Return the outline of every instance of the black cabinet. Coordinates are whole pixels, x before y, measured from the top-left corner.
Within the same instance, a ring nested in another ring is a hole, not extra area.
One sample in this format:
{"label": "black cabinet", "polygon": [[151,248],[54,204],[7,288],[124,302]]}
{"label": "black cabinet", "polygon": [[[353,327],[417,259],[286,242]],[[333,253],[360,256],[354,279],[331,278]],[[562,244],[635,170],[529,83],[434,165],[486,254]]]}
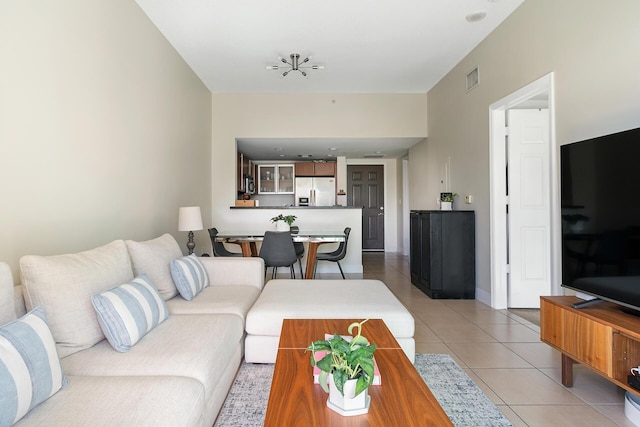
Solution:
{"label": "black cabinet", "polygon": [[430,297],[435,299],[444,298],[475,299],[475,211],[410,211],[410,260],[411,282]]}

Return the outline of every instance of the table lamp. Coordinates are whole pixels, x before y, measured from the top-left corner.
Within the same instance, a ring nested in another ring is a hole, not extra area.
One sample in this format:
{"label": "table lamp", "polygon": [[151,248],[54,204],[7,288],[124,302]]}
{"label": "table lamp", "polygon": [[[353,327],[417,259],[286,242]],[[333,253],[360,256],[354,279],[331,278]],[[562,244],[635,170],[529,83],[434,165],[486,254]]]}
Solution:
{"label": "table lamp", "polygon": [[180,207],[179,212],[179,216],[178,231],[189,231],[187,245],[188,251],[188,255],[192,254],[195,248],[194,235],[193,231],[203,230],[203,226],[200,207],[198,206],[193,207]]}

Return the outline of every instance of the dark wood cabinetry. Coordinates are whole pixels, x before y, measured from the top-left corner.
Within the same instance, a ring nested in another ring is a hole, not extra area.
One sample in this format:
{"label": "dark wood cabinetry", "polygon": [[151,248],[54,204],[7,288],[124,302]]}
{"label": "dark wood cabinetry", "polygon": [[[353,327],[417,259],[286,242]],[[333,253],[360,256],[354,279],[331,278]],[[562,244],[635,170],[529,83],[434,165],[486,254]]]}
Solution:
{"label": "dark wood cabinetry", "polygon": [[249,176],[252,177],[254,176],[253,168],[253,164],[252,160],[242,153],[238,151],[237,156],[237,192],[247,192],[245,177]]}
{"label": "dark wood cabinetry", "polygon": [[410,260],[411,282],[431,298],[452,298],[475,299],[475,213],[471,211],[410,211]]}
{"label": "dark wood cabinetry", "polygon": [[314,166],[313,162],[298,162],[296,163],[295,164],[295,175],[296,177],[301,176],[313,176],[314,172]]}
{"label": "dark wood cabinetry", "polygon": [[336,171],[336,162],[297,162],[295,165],[295,175],[304,177],[315,176],[331,177],[335,177]]}
{"label": "dark wood cabinetry", "polygon": [[336,171],[336,162],[326,162],[324,163],[314,163],[314,176],[335,177]]}

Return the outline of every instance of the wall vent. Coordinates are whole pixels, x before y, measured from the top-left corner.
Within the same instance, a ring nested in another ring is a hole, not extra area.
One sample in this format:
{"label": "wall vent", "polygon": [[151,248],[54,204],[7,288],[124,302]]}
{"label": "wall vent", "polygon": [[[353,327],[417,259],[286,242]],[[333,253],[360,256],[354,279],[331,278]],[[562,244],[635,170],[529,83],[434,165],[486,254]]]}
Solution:
{"label": "wall vent", "polygon": [[363,158],[381,158],[385,157],[385,154],[364,154]]}
{"label": "wall vent", "polygon": [[466,76],[466,90],[467,92],[476,87],[479,83],[479,69],[477,65],[476,67],[469,72]]}

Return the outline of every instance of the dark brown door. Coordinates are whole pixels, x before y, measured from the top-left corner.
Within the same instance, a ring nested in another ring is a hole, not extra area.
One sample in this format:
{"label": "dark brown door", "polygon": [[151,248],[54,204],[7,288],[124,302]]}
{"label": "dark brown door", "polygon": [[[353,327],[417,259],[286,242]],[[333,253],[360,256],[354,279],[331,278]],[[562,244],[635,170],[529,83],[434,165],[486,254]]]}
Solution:
{"label": "dark brown door", "polygon": [[384,250],[384,167],[381,165],[349,165],[347,168],[349,196],[348,206],[362,206],[362,246],[363,250]]}

